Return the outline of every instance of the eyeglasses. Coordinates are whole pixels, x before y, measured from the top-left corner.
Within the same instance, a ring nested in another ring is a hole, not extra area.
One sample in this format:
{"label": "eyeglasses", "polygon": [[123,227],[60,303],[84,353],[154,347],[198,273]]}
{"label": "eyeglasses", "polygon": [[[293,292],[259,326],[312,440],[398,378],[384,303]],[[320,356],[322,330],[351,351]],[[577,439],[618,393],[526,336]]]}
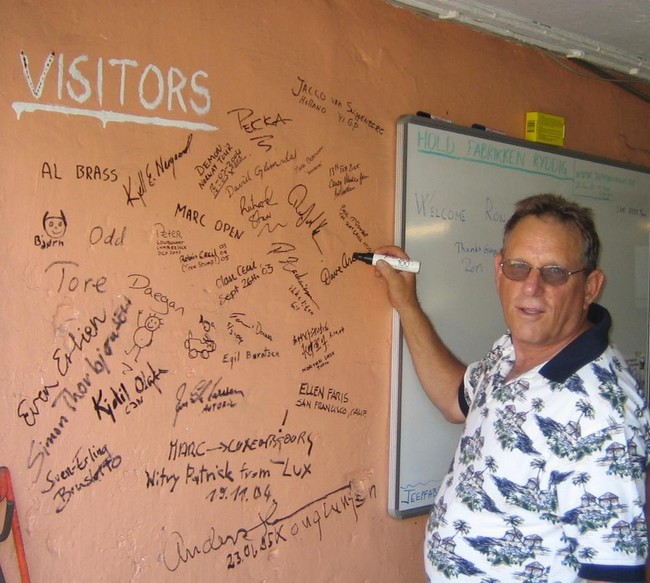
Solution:
{"label": "eyeglasses", "polygon": [[509,279],[515,281],[524,281],[533,269],[539,270],[542,280],[546,283],[552,286],[559,286],[567,283],[570,276],[587,270],[585,268],[574,271],[570,271],[562,266],[550,265],[539,267],[534,267],[523,261],[513,260],[505,260],[500,263],[503,274]]}

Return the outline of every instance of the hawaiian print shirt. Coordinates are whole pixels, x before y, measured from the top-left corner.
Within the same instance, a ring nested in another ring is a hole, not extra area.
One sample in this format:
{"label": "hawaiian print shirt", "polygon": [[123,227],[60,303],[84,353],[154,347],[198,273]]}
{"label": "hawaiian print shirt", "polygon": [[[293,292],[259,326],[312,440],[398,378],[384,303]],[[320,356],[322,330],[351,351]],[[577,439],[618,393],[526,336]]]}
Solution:
{"label": "hawaiian print shirt", "polygon": [[465,399],[468,406],[466,424],[449,472],[442,484],[428,520],[425,544],[425,565],[430,581],[557,583],[577,582],[583,578],[613,581],[643,579],[643,565],[647,551],[646,526],[644,515],[644,481],[650,441],[650,416],[638,383],[619,351],[608,342],[610,319],[608,312],[598,305],[591,305],[590,318],[595,325],[548,362],[508,382],[504,381],[514,363],[514,351],[509,335],[502,336],[483,359],[467,368],[461,400]]}

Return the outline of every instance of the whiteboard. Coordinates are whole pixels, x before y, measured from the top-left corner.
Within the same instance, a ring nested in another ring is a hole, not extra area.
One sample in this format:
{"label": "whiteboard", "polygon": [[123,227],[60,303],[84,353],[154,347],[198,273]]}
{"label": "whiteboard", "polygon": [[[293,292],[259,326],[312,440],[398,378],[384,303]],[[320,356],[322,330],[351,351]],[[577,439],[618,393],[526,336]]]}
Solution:
{"label": "whiteboard", "polygon": [[[494,255],[500,251],[504,224],[513,212],[515,202],[529,195],[547,192],[560,194],[592,208],[602,246],[600,262],[607,279],[599,301],[613,315],[612,337],[647,388],[648,328],[648,257],[650,205],[650,169],[634,167],[487,132],[434,121],[420,116],[404,116],[397,121],[396,243],[423,265],[417,280],[419,301],[446,344],[466,364],[480,359],[506,330],[494,284]],[[396,519],[427,513],[449,466],[463,426],[449,424],[431,403],[418,382],[398,317],[394,312],[393,333],[388,511]]]}

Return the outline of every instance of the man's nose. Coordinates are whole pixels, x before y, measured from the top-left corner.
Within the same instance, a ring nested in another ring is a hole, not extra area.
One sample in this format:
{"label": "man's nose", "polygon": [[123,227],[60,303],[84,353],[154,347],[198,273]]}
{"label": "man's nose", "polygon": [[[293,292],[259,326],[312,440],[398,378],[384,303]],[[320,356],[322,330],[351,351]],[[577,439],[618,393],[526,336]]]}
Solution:
{"label": "man's nose", "polygon": [[543,289],[545,283],[543,279],[541,274],[541,270],[532,268],[523,283],[525,289],[530,293],[535,293]]}

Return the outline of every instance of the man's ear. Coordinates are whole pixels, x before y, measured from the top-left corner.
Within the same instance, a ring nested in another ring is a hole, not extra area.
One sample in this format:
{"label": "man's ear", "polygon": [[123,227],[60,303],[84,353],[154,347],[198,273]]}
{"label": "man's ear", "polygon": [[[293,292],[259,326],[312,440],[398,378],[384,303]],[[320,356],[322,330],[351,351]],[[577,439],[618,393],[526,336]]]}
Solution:
{"label": "man's ear", "polygon": [[498,290],[499,282],[502,275],[502,271],[500,265],[500,264],[503,260],[503,256],[500,252],[495,255],[494,261],[495,277],[495,281],[497,286],[497,290]]}
{"label": "man's ear", "polygon": [[586,310],[589,305],[597,300],[599,296],[605,281],[605,276],[603,271],[599,269],[594,269],[587,277],[585,289],[585,301],[584,305]]}

